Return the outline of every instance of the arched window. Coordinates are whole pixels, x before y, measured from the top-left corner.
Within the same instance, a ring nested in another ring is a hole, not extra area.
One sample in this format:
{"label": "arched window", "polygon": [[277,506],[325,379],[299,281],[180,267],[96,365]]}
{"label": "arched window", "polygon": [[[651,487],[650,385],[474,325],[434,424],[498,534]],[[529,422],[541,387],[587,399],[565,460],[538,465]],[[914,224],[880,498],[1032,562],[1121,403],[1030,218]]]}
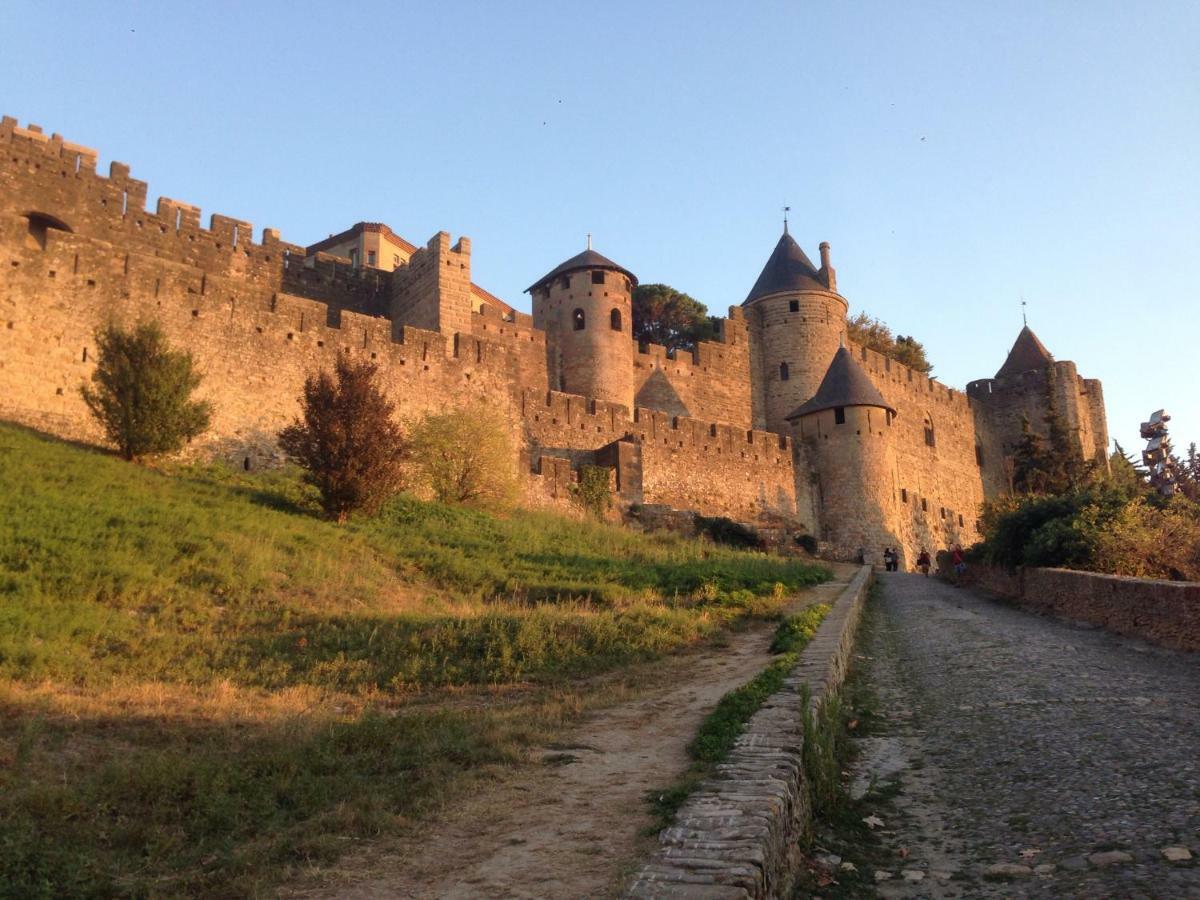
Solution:
{"label": "arched window", "polygon": [[934,426],[930,417],[927,414],[924,419],[924,437],[926,445],[930,447],[936,447],[936,442]]}
{"label": "arched window", "polygon": [[620,310],[616,308],[613,308],[610,314],[610,325],[613,331],[622,331],[622,316]]}
{"label": "arched window", "polygon": [[584,330],[585,326],[585,314],[582,308],[576,308],[572,315],[573,329],[577,331]]}
{"label": "arched window", "polygon": [[787,362],[780,363],[780,381],[788,381],[790,377],[789,367]]}

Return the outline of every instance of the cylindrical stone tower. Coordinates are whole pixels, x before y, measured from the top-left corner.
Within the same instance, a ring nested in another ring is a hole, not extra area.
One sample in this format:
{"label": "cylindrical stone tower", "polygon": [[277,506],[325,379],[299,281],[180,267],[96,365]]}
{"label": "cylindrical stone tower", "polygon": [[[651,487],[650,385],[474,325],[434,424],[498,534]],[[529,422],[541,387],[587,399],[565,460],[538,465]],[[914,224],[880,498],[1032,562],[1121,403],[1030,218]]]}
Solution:
{"label": "cylindrical stone tower", "polygon": [[846,348],[839,348],[814,396],[787,416],[795,443],[803,448],[818,476],[817,506],[821,524],[821,538],[829,543],[836,558],[855,559],[861,549],[869,562],[880,562],[883,548],[903,545],[894,485],[895,465],[892,424],[896,414]]}
{"label": "cylindrical stone tower", "polygon": [[836,292],[836,274],[829,261],[829,244],[821,243],[821,268],[817,269],[786,230],[783,234],[744,303],[754,339],[752,350],[752,383],[756,426],[780,433],[787,433],[786,416],[815,394],[844,334],[848,303]]}
{"label": "cylindrical stone tower", "polygon": [[632,314],[631,294],[638,281],[632,273],[593,250],[587,250],[561,264],[527,289],[532,296],[533,325],[546,333],[548,374],[552,388],[622,405],[632,412],[634,405]]}

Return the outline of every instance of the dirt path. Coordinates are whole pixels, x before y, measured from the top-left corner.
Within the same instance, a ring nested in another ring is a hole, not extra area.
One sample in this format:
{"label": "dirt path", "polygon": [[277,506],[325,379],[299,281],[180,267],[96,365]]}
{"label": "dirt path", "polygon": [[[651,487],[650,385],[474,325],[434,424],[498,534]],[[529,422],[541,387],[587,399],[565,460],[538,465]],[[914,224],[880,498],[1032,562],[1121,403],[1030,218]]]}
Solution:
{"label": "dirt path", "polygon": [[[656,671],[657,680],[635,699],[590,715],[564,742],[533,754],[545,764],[517,769],[494,785],[457,803],[422,833],[390,844],[378,857],[340,865],[335,882],[288,896],[355,898],[411,897],[468,898],[594,898],[615,896],[652,839],[639,835],[652,821],[644,796],[650,790],[667,786],[690,764],[685,749],[705,715],[725,693],[754,677],[771,658],[768,650],[773,628],[765,622],[729,637],[728,646],[666,660]],[[831,602],[846,582],[840,579],[802,593],[795,608],[818,602]]]}

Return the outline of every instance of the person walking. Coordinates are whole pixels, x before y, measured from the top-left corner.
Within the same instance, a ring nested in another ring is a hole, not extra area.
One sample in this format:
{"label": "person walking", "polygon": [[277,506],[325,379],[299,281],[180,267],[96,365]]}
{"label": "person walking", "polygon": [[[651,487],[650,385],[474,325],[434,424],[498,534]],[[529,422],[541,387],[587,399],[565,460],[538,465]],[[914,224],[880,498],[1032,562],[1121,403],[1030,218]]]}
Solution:
{"label": "person walking", "polygon": [[928,577],[931,564],[931,560],[928,551],[924,548],[922,548],[918,557],[917,564],[918,567],[924,576]]}
{"label": "person walking", "polygon": [[953,567],[955,574],[955,583],[958,584],[961,580],[966,571],[967,567],[964,554],[960,545],[956,542],[953,546],[951,555]]}

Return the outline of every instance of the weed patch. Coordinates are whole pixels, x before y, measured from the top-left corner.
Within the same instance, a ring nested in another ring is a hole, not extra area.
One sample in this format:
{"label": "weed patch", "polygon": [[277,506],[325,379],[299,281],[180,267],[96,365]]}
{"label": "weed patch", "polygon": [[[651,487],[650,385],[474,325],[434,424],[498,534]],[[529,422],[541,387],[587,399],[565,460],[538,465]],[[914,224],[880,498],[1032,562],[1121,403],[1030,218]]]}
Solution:
{"label": "weed patch", "polygon": [[804,647],[811,639],[831,607],[826,604],[817,604],[784,619],[777,628],[770,650],[778,655],[765,669],[746,684],[724,695],[712,712],[706,716],[688,748],[693,763],[680,779],[668,788],[650,792],[647,797],[656,819],[653,831],[666,827],[685,800],[715,769],[716,765],[726,759],[752,716],[759,710],[769,697],[780,689]]}

